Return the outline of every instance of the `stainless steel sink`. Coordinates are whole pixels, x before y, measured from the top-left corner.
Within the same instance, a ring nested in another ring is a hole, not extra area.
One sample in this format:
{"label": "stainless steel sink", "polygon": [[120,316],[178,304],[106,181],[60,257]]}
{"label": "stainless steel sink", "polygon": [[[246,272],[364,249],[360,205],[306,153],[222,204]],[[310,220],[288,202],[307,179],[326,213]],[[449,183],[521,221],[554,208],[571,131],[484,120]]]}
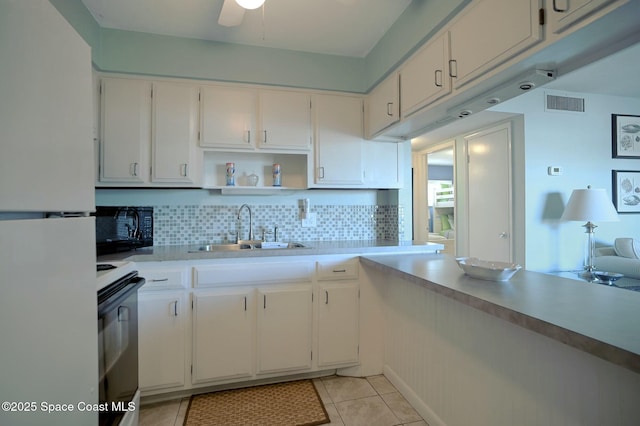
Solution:
{"label": "stainless steel sink", "polygon": [[263,248],[263,242],[258,240],[242,240],[237,243],[206,244],[200,247],[196,250],[190,250],[190,252],[207,252],[230,251],[235,251],[259,249],[284,249],[305,248],[309,248],[303,244],[295,242],[281,243],[265,243]]}

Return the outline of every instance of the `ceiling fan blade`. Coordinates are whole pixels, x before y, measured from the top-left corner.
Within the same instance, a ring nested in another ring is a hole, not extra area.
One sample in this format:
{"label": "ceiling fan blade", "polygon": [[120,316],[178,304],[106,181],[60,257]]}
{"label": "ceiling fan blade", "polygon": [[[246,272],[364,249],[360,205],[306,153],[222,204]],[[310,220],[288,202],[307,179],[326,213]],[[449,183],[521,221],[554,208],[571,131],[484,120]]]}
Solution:
{"label": "ceiling fan blade", "polygon": [[238,5],[235,0],[224,0],[222,8],[219,15],[218,24],[229,27],[241,25],[245,11],[245,9]]}

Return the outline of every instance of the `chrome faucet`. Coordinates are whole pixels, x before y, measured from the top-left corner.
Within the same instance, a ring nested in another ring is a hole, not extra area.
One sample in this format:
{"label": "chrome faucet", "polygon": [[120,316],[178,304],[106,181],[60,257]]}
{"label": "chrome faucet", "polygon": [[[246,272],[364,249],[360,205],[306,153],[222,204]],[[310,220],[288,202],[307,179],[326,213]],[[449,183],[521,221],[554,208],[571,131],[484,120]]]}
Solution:
{"label": "chrome faucet", "polygon": [[238,220],[240,219],[240,215],[243,208],[246,207],[249,213],[249,229],[248,240],[253,240],[254,238],[252,224],[252,213],[250,208],[247,204],[243,204],[238,210],[237,218]]}

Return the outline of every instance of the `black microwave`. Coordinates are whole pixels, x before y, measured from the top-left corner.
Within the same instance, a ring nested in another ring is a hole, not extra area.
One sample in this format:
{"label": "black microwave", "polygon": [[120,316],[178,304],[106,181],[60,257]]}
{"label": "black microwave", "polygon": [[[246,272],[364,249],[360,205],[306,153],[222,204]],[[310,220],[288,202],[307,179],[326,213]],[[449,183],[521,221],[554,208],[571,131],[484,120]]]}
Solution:
{"label": "black microwave", "polygon": [[106,254],[128,251],[144,247],[153,246],[153,207],[115,206],[97,206],[95,214],[96,220],[96,251],[98,256]]}

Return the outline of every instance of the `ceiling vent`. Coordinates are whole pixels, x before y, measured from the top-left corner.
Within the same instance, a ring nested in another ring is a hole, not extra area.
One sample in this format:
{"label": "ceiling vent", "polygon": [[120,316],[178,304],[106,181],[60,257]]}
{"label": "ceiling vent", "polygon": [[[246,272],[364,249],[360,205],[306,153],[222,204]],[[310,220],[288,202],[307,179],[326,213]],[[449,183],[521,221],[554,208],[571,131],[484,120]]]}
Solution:
{"label": "ceiling vent", "polygon": [[585,112],[585,98],[580,98],[547,94],[546,95],[546,100],[545,109],[549,111],[557,111],[580,112]]}

